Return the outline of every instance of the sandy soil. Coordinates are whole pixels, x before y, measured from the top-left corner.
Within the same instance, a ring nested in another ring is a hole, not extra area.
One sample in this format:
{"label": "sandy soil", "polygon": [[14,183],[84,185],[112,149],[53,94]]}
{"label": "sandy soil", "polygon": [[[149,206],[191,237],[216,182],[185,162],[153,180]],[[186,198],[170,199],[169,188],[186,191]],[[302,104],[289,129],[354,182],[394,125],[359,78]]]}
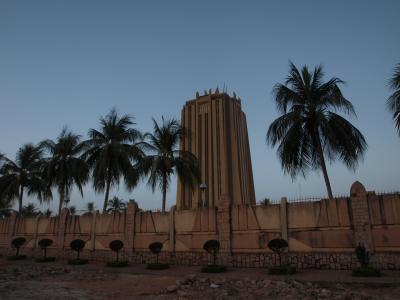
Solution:
{"label": "sandy soil", "polygon": [[378,299],[400,299],[400,271],[386,271],[382,278],[355,278],[351,276],[349,271],[329,271],[307,270],[291,276],[270,276],[264,269],[231,269],[222,274],[204,274],[199,272],[200,267],[192,267],[172,266],[169,270],[155,271],[146,270],[145,265],[136,265],[125,268],[106,268],[103,263],[92,263],[81,266],[69,266],[63,261],[48,263],[36,263],[32,261],[10,261],[0,258],[0,299],[247,299]]}

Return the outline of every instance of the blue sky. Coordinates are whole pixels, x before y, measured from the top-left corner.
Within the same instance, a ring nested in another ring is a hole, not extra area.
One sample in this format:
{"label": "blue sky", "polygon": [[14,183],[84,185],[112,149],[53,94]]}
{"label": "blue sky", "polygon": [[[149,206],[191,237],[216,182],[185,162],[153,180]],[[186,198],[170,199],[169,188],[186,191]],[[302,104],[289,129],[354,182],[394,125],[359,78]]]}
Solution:
{"label": "blue sky", "polygon": [[[247,116],[257,200],[267,197],[278,199],[282,196],[293,198],[326,195],[322,174],[316,173],[294,180],[283,174],[275,150],[265,144],[266,128],[278,116],[271,94],[273,84],[283,81],[288,71],[289,59],[299,66],[324,64],[326,78],[336,76],[346,81],[342,89],[346,97],[354,104],[359,119],[351,120],[364,134],[369,145],[364,161],[354,173],[338,162],[327,166],[334,194],[348,194],[351,183],[358,179],[370,190],[384,191],[399,190],[400,142],[385,104],[389,93],[387,82],[396,63],[400,63],[400,1],[35,1],[1,0],[0,5],[0,151],[13,158],[17,149],[24,143],[56,138],[64,125],[85,136],[89,128],[97,128],[99,117],[115,107],[121,112],[135,116],[138,128],[143,131],[152,130],[151,117],[159,119],[162,115],[179,118],[184,102],[193,98],[197,90],[226,86],[241,97],[243,109]],[[143,208],[160,208],[161,193],[152,194],[144,183],[131,193],[127,193],[122,186],[110,192],[125,199],[135,198]],[[74,191],[71,202],[81,208],[87,201],[95,201],[99,209],[104,195],[93,193],[91,186],[86,186],[84,200]],[[175,183],[168,195],[168,205],[174,204],[176,188]],[[57,200],[50,207],[56,208]]]}

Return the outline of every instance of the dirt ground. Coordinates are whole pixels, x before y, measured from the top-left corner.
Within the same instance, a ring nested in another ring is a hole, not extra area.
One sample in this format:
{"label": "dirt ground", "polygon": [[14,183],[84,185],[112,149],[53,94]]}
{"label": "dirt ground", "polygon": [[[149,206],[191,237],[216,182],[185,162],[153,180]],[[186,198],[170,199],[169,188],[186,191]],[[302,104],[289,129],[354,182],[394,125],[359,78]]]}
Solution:
{"label": "dirt ground", "polygon": [[224,274],[202,274],[199,267],[171,266],[169,270],[151,271],[146,269],[144,265],[134,265],[124,268],[111,268],[105,267],[104,263],[91,263],[87,265],[77,266],[68,266],[64,260],[51,263],[36,263],[31,260],[21,261],[9,261],[4,258],[0,258],[0,299],[156,299],[281,299],[400,299],[400,271],[385,271],[383,276],[379,278],[356,278],[351,276],[349,271],[330,271],[306,270],[290,276],[269,276],[266,269],[230,269]]}

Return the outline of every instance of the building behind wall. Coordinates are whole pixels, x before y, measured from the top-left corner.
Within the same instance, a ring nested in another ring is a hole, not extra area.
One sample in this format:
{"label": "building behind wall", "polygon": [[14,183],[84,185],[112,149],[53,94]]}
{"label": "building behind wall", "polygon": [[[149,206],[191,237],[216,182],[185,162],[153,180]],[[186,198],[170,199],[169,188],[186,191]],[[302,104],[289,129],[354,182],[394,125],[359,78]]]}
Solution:
{"label": "building behind wall", "polygon": [[192,152],[200,161],[201,173],[201,183],[206,184],[208,188],[203,191],[198,187],[192,189],[178,180],[177,209],[188,209],[202,206],[203,199],[206,206],[212,207],[216,205],[221,196],[228,197],[232,204],[255,204],[255,195],[246,119],[241,107],[241,101],[236,96],[232,97],[225,93],[219,93],[218,89],[213,93],[211,91],[201,96],[197,93],[195,99],[187,102],[182,110],[181,121],[182,125],[189,130],[190,134],[181,141],[181,149]]}

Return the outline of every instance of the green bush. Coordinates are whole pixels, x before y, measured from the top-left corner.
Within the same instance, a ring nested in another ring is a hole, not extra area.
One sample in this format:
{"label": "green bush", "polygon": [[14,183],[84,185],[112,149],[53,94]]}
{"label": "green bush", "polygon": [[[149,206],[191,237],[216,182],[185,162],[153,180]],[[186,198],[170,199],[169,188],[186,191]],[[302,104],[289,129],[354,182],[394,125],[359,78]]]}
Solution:
{"label": "green bush", "polygon": [[160,253],[163,247],[163,244],[160,242],[154,242],[149,245],[149,249],[151,253],[156,255],[156,264],[158,264],[159,257],[159,253]]}
{"label": "green bush", "polygon": [[107,262],[107,267],[125,267],[129,266],[129,262],[127,261],[113,261],[111,262]]}
{"label": "green bush", "polygon": [[74,259],[70,259],[68,260],[68,264],[73,265],[80,265],[87,264],[89,262],[88,259],[85,259],[78,258]]}
{"label": "green bush", "polygon": [[41,258],[36,258],[35,261],[40,263],[47,262],[53,262],[57,259],[54,257],[39,257]]}
{"label": "green bush", "polygon": [[356,248],[355,250],[357,258],[362,268],[367,268],[369,264],[370,255],[366,248],[363,245],[359,244]]}
{"label": "green bush", "polygon": [[379,277],[382,275],[380,270],[372,267],[357,267],[352,270],[352,275],[356,277]]}
{"label": "green bush", "polygon": [[279,266],[282,266],[282,254],[287,247],[288,247],[288,243],[286,240],[279,238],[278,238],[270,241],[269,241],[268,245],[267,245],[269,249],[278,255],[279,261]]}
{"label": "green bush", "polygon": [[[70,245],[71,249],[72,249],[77,252],[77,258],[74,260],[79,261],[80,259],[80,253],[85,246],[85,242],[83,240],[79,239],[74,239],[76,240],[71,241]],[[79,264],[78,262],[77,264]]]}
{"label": "green bush", "polygon": [[169,268],[169,264],[165,263],[150,263],[148,264],[147,265],[147,269],[154,270],[162,270],[167,269]]}
{"label": "green bush", "polygon": [[218,252],[220,247],[220,244],[218,240],[208,240],[203,246],[203,248],[205,251],[213,256],[213,263],[214,267],[216,265],[217,255]]}
{"label": "green bush", "polygon": [[119,252],[123,247],[124,245],[122,241],[118,240],[112,240],[114,241],[110,242],[109,247],[112,251],[116,252],[116,262],[120,261],[119,260]]}
{"label": "green bush", "polygon": [[50,239],[41,239],[38,243],[39,247],[43,250],[43,255],[42,259],[36,259],[37,262],[48,262],[53,261],[56,259],[53,257],[49,257],[49,259],[47,259],[47,248],[53,244],[53,241]]}
{"label": "green bush", "polygon": [[13,256],[8,256],[7,259],[10,260],[25,260],[27,258],[26,255],[11,255]]}
{"label": "green bush", "polygon": [[[18,237],[12,240],[12,247],[15,248],[16,248],[16,255],[14,256],[18,257],[19,255],[19,251],[22,246],[26,241],[27,240],[23,237]],[[26,257],[24,258],[19,258],[21,259],[25,259]]]}
{"label": "green bush", "polygon": [[220,265],[207,265],[209,266],[202,267],[201,272],[206,273],[219,273],[226,272],[227,269],[226,266]]}
{"label": "green bush", "polygon": [[360,266],[361,267],[354,268],[352,271],[352,275],[358,277],[380,277],[382,272],[378,269],[369,266],[370,259],[370,255],[369,251],[367,251],[366,247],[360,244],[355,248],[356,255]]}
{"label": "green bush", "polygon": [[291,266],[278,266],[280,267],[275,267],[269,268],[269,274],[274,275],[290,275],[296,273],[296,268]]}

